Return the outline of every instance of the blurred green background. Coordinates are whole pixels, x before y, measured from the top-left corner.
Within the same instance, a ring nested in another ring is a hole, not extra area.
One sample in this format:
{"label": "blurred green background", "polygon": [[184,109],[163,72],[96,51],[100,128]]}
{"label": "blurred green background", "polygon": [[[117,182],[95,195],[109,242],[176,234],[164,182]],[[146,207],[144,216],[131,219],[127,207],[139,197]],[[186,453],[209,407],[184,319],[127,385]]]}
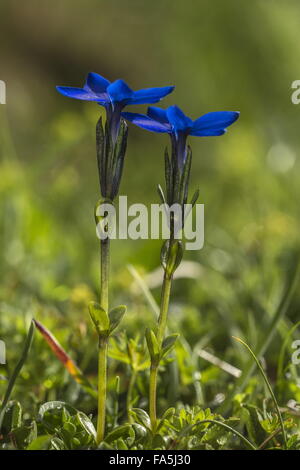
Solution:
{"label": "blurred green background", "polygon": [[[55,85],[81,86],[90,70],[111,79],[124,78],[133,89],[176,84],[175,92],[164,100],[163,107],[175,103],[194,119],[209,111],[240,110],[240,119],[225,136],[214,138],[190,138],[194,157],[190,191],[200,188],[200,202],[205,204],[205,246],[200,252],[187,252],[180,276],[174,283],[170,317],[171,329],[180,331],[187,356],[197,344],[242,369],[249,356],[230,338],[233,334],[246,338],[254,349],[262,341],[298,258],[299,238],[299,142],[300,108],[291,102],[291,82],[300,78],[299,1],[261,0],[219,0],[146,2],[141,0],[36,1],[0,0],[1,78],[7,85],[7,105],[0,105],[0,275],[0,336],[7,345],[7,365],[1,368],[0,375],[9,375],[19,355],[30,318],[35,316],[48,326],[92,380],[96,373],[95,340],[85,305],[99,294],[99,254],[93,217],[93,207],[99,195],[94,136],[95,126],[101,110],[96,104],[67,99],[55,92]],[[148,284],[155,299],[159,300],[160,286],[159,259],[160,241],[127,241],[112,243],[112,298],[114,304],[125,303],[129,306],[125,325],[130,336],[140,333],[154,320],[151,308],[126,266],[132,264]],[[131,202],[158,203],[156,186],[163,183],[163,150],[168,143],[167,136],[151,134],[130,125],[129,143],[121,191]],[[62,396],[74,402],[78,394],[42,339],[36,336],[31,359],[23,370],[15,395],[29,403]],[[236,379],[199,357],[187,358],[182,351],[175,390],[183,401],[212,403]],[[269,375],[275,380],[278,355],[287,331],[298,318],[300,297],[298,291],[266,354]],[[284,392],[284,399],[300,399],[299,389],[294,374]],[[122,391],[126,390],[128,374],[113,360],[110,368],[122,375]],[[166,376],[162,376],[161,391],[168,386]],[[0,382],[0,394],[5,388],[5,382]]]}

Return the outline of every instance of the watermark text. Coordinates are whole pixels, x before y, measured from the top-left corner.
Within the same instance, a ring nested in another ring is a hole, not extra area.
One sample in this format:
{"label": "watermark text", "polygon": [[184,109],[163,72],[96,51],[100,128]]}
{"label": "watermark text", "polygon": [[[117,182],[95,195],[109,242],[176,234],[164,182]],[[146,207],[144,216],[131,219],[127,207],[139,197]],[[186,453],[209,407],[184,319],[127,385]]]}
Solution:
{"label": "watermark text", "polygon": [[6,104],[6,83],[4,81],[0,80],[0,104]]}
{"label": "watermark text", "polygon": [[174,239],[185,239],[185,246],[186,250],[200,250],[204,244],[204,204],[195,204],[194,208],[191,204],[180,205],[175,203],[171,207],[167,204],[151,204],[150,210],[145,204],[138,203],[132,204],[128,207],[127,196],[120,196],[119,199],[118,207],[106,201],[97,206],[96,215],[97,222],[96,231],[97,237],[102,240],[109,239],[130,239],[134,240],[143,239],[170,239],[171,233]]}

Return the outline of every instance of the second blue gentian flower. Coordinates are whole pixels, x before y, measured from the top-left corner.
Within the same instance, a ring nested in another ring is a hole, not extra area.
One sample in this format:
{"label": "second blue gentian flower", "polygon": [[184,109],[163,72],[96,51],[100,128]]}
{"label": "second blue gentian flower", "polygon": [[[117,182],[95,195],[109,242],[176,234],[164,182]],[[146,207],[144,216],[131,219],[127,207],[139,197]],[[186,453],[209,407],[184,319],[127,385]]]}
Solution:
{"label": "second blue gentian flower", "polygon": [[219,136],[225,133],[227,128],[237,120],[239,116],[239,112],[231,111],[226,111],[212,112],[205,114],[197,119],[193,120],[184,114],[178,106],[174,105],[166,109],[162,109],[157,107],[149,107],[147,115],[136,113],[125,112],[121,115],[127,120],[144,129],[155,132],[162,133],[166,133],[170,134],[173,146],[175,145],[178,165],[182,169],[186,158],[187,150],[186,142],[189,135],[202,137],[209,136]]}
{"label": "second blue gentian flower", "polygon": [[93,101],[105,107],[113,141],[116,140],[119,128],[122,110],[129,105],[150,104],[159,102],[164,97],[172,92],[174,88],[173,86],[160,87],[141,89],[137,91],[133,91],[122,78],[111,82],[100,75],[95,73],[89,73],[83,88],[60,86],[56,87],[60,93],[68,97],[86,101]]}

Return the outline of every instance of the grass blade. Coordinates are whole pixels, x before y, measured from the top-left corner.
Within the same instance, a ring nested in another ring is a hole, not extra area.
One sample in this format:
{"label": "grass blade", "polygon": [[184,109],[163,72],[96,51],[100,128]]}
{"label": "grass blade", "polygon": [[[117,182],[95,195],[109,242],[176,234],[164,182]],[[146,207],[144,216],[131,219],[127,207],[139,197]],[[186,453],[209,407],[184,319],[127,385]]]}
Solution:
{"label": "grass blade", "polygon": [[[182,431],[179,435],[179,437],[182,437],[193,428],[202,424],[209,423],[220,426],[224,428],[228,431],[240,438],[247,446],[249,448],[252,450],[257,450],[257,449],[254,444],[250,441],[238,431],[225,423],[216,420],[210,419],[205,419],[198,422],[190,425]],[[178,442],[175,443],[178,444]],[[172,448],[171,446],[170,449]]]}
{"label": "grass blade", "polygon": [[70,357],[59,343],[52,333],[43,325],[37,320],[33,320],[36,327],[43,337],[55,355],[64,366],[69,373],[77,383],[81,385],[85,391],[95,398],[98,396],[96,391],[85,377],[80,369],[76,364]]}
{"label": "grass blade", "polygon": [[127,265],[128,269],[131,274],[139,286],[153,311],[156,317],[157,319],[159,315],[159,307],[154,298],[147,285],[135,268],[131,265]]}
{"label": "grass blade", "polygon": [[[298,264],[293,277],[292,281],[287,287],[280,303],[277,309],[269,327],[266,335],[255,355],[260,359],[264,355],[270,344],[276,331],[279,322],[285,315],[288,309],[295,291],[298,284],[299,274],[300,269]],[[240,390],[243,389],[255,369],[255,364],[248,367],[243,375],[242,374],[241,381],[239,387]]]}
{"label": "grass blade", "polygon": [[270,394],[273,400],[277,413],[280,424],[281,429],[284,441],[284,446],[286,450],[287,448],[287,439],[283,421],[281,413],[275,396],[271,386],[265,373],[260,363],[260,362],[250,347],[242,340],[240,338],[234,337],[235,341],[236,340],[245,346],[253,358],[266,384]]}
{"label": "grass blade", "polygon": [[[255,353],[256,357],[260,360],[267,350],[277,329],[279,322],[283,319],[286,314],[299,282],[300,264],[298,260],[297,260],[296,264],[286,282],[286,286],[284,293],[278,306],[264,338],[260,342],[258,347]],[[248,383],[249,379],[255,370],[256,364],[251,361],[245,367],[243,373],[237,381],[233,391],[229,394],[219,410],[220,413],[226,413],[231,405],[234,395],[242,391]]]}
{"label": "grass blade", "polygon": [[2,426],[3,420],[5,413],[5,411],[15,384],[17,378],[28,356],[32,342],[35,329],[35,325],[32,319],[29,330],[27,334],[22,354],[14,370],[12,375],[9,380],[7,389],[1,406],[0,413],[0,431]]}

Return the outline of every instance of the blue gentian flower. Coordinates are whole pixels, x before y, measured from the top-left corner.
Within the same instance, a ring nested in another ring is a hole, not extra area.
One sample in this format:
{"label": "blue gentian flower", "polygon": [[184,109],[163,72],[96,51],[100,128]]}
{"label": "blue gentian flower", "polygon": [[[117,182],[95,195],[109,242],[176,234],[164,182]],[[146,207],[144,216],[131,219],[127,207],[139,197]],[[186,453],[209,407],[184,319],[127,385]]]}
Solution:
{"label": "blue gentian flower", "polygon": [[112,82],[95,73],[89,73],[86,80],[85,84],[82,88],[59,86],[56,88],[60,93],[68,97],[86,101],[93,101],[105,107],[113,141],[115,141],[118,134],[122,110],[126,105],[149,104],[156,103],[173,91],[174,87],[172,86],[153,88],[142,89],[134,92],[124,81],[120,79]]}
{"label": "blue gentian flower", "polygon": [[122,116],[127,120],[144,129],[155,132],[162,133],[166,133],[170,134],[172,140],[172,144],[175,145],[176,153],[179,167],[182,169],[186,158],[187,150],[186,141],[188,136],[218,136],[226,133],[226,128],[235,122],[239,116],[239,112],[226,111],[212,112],[206,114],[195,120],[193,120],[186,116],[178,106],[173,105],[165,110],[157,107],[149,107],[146,115],[135,113],[123,112]]}

